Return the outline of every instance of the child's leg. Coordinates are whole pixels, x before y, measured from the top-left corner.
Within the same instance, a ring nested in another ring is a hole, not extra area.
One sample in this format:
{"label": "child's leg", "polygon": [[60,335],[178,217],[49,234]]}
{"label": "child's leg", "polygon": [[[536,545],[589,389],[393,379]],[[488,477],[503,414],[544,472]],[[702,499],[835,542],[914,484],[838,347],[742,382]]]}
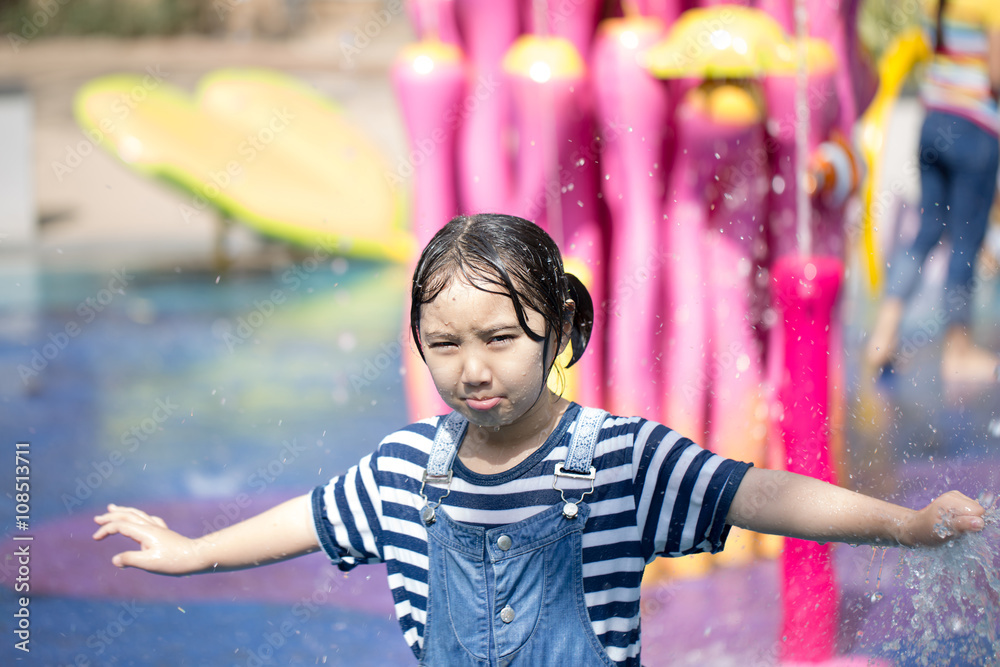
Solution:
{"label": "child's leg", "polygon": [[949,116],[930,111],[922,127],[919,148],[919,159],[921,171],[921,208],[920,227],[917,236],[909,247],[898,247],[892,255],[885,298],[878,314],[875,327],[869,341],[867,359],[872,366],[878,368],[891,360],[895,352],[899,326],[904,315],[906,303],[915,290],[919,282],[923,265],[930,251],[939,243],[948,220],[952,217],[949,211],[949,175],[941,159],[942,154],[933,146],[943,127],[949,126]]}
{"label": "child's leg", "polygon": [[963,122],[957,129],[959,139],[954,146],[954,155],[942,156],[954,173],[949,194],[952,248],[945,287],[945,310],[950,326],[946,335],[942,355],[942,372],[945,378],[979,382],[996,380],[996,368],[1000,358],[995,352],[977,346],[972,339],[970,328],[974,270],[977,256],[984,240],[995,191],[1000,148],[996,139],[971,123]]}

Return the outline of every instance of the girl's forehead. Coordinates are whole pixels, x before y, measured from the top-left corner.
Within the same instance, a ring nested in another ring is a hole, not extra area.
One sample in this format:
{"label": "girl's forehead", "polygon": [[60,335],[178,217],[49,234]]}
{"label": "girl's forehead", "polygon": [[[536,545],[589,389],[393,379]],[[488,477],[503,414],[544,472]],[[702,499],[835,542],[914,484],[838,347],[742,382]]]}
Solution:
{"label": "girl's forehead", "polygon": [[[473,327],[477,329],[505,326],[520,327],[513,301],[509,295],[501,293],[497,285],[471,282],[463,277],[456,276],[447,283],[434,299],[422,306],[420,311],[421,327],[428,331],[438,328],[451,329]],[[524,311],[530,327],[535,318],[543,319],[541,315],[529,307],[525,307]]]}
{"label": "girl's forehead", "polygon": [[456,277],[448,281],[433,299],[422,307],[421,315],[425,317],[435,312],[446,311],[453,315],[461,315],[465,317],[479,317],[493,313],[498,315],[509,314],[516,317],[512,299],[507,295],[498,293],[498,286],[471,282],[463,278]]}

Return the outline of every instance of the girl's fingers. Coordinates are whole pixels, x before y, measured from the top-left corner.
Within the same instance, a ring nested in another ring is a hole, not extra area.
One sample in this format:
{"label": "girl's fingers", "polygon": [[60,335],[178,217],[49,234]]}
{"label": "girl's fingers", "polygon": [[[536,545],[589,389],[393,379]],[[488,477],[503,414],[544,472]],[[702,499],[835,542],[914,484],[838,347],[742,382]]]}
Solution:
{"label": "girl's fingers", "polygon": [[136,551],[132,550],[119,553],[112,557],[112,564],[119,568],[134,567],[143,568],[144,561],[148,560],[149,555],[141,551]]}
{"label": "girl's fingers", "polygon": [[948,527],[957,533],[976,532],[980,531],[985,527],[985,523],[982,517],[972,514],[953,515],[947,523]]}
{"label": "girl's fingers", "polygon": [[951,491],[943,495],[941,499],[946,499],[954,511],[959,511],[965,514],[982,515],[985,510],[977,501],[958,491]]}
{"label": "girl's fingers", "polygon": [[101,527],[93,534],[93,539],[100,540],[109,535],[116,534],[121,534],[141,542],[141,538],[143,534],[136,534],[137,525],[126,520],[108,518],[97,523],[102,523]]}
{"label": "girl's fingers", "polygon": [[166,522],[161,518],[157,516],[153,516],[137,508],[109,504],[107,513],[93,517],[96,523],[103,524],[116,520],[127,521],[139,524],[149,523],[163,528],[167,528]]}

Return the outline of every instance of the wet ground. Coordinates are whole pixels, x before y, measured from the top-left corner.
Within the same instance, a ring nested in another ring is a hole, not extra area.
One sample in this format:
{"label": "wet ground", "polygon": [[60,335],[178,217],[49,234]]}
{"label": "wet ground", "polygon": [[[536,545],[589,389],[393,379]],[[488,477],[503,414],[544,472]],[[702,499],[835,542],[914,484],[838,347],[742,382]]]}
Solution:
{"label": "wet ground", "polygon": [[[257,571],[176,579],[114,569],[108,561],[125,540],[91,543],[91,516],[110,501],[145,506],[185,533],[196,535],[220,528],[319,484],[369,451],[383,434],[407,421],[397,355],[405,277],[398,267],[336,259],[292,282],[287,271],[120,273],[127,284],[121,291],[108,290],[109,274],[7,274],[5,304],[31,290],[34,300],[2,308],[0,423],[12,459],[16,440],[30,443],[32,495],[29,530],[14,530],[11,502],[0,510],[6,533],[0,605],[15,609],[14,535],[31,534],[32,664],[206,665],[303,664],[413,664],[396,626],[380,566],[341,574],[319,554]],[[971,494],[1000,487],[999,440],[989,433],[998,398],[996,388],[944,388],[936,376],[936,345],[929,341],[891,381],[862,388],[854,368],[850,373],[845,461],[847,485],[916,507],[948,487]],[[748,565],[716,569],[705,577],[657,584],[646,589],[644,651],[648,665],[772,664],[779,649],[780,597],[777,560],[762,560]],[[914,633],[897,615],[914,596],[906,590],[898,552],[840,546],[834,551],[842,593],[839,645],[844,654],[891,655],[884,643]],[[1000,309],[982,308],[982,330],[991,331]],[[0,655],[23,658],[6,642]],[[996,289],[992,282],[983,288],[983,303]],[[945,636],[968,644],[967,632]],[[859,332],[849,327],[847,339],[856,342]]]}

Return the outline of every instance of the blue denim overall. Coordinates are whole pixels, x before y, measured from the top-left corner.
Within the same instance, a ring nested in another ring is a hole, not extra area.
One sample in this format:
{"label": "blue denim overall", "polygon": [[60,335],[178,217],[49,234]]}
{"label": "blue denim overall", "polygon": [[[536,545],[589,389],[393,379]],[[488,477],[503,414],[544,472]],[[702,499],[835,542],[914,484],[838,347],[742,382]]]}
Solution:
{"label": "blue denim overall", "polygon": [[[600,427],[607,412],[582,407],[565,462],[557,465],[552,487],[560,490],[563,501],[525,520],[490,530],[452,520],[440,506],[450,490],[451,467],[467,426],[465,418],[453,411],[439,426],[424,477],[425,483],[450,485],[434,504],[428,501],[421,513],[428,532],[429,587],[421,666],[506,666],[571,665],[575,667],[614,666],[593,630],[584,599],[582,568],[582,530],[591,511],[582,498],[593,490],[594,469],[591,462]],[[556,485],[559,477],[590,480],[592,485],[579,498],[567,500],[565,492]],[[561,424],[553,437],[564,438],[568,425]]]}

